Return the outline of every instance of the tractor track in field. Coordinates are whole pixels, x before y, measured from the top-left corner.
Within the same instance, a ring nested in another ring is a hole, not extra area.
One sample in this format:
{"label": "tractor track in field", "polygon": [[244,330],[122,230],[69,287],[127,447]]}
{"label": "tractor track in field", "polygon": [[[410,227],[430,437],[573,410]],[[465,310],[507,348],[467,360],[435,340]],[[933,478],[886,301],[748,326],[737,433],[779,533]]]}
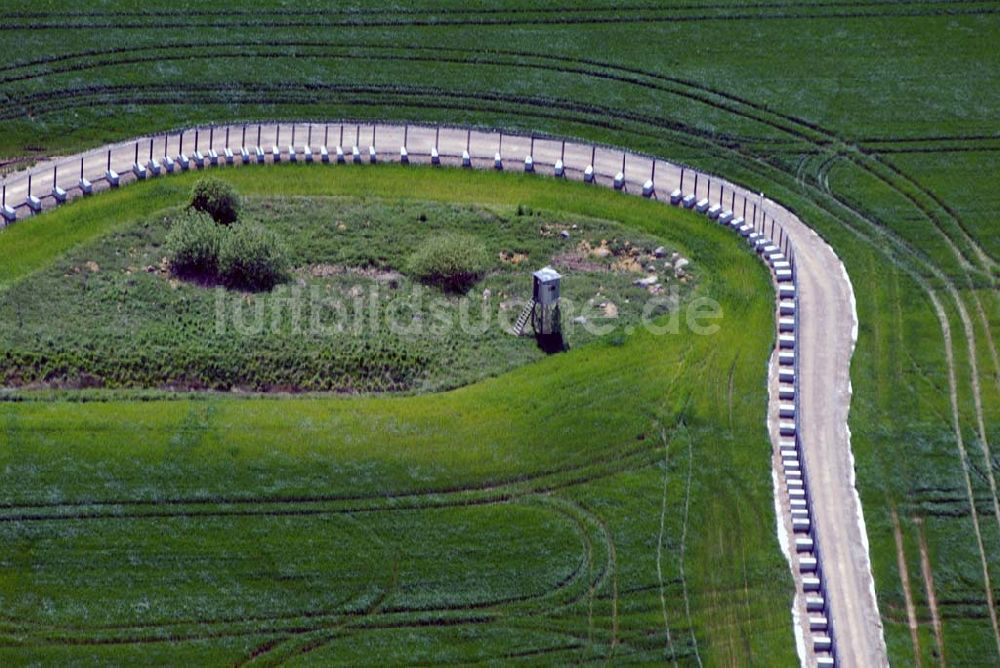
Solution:
{"label": "tractor track in field", "polygon": [[[592,59],[581,59],[517,50],[500,50],[468,56],[468,50],[412,45],[404,48],[360,42],[340,42],[334,43],[307,41],[284,42],[279,40],[266,44],[270,48],[286,48],[290,46],[301,48],[340,48],[379,51],[430,52],[434,57],[403,55],[379,56],[337,53],[328,56],[338,58],[376,58],[409,62],[449,62],[462,65],[490,65],[502,67],[524,67],[566,74],[607,79],[619,83],[650,88],[689,99],[764,124],[821,148],[835,142],[844,144],[879,165],[894,172],[898,178],[904,179],[945,210],[957,227],[964,242],[971,246],[980,263],[988,267],[996,263],[975,241],[956,214],[932,193],[904,174],[893,165],[870,155],[859,145],[853,144],[815,124],[793,116],[777,113],[757,103],[681,78],[669,77],[637,68],[620,66]],[[858,165],[884,181],[888,187],[911,200],[937,229],[959,259],[969,261],[955,246],[937,218],[910,195],[890,183],[866,164]],[[235,42],[202,43],[194,42],[182,42],[169,45],[173,51],[208,47],[216,49],[242,45]],[[151,49],[161,55],[104,62],[109,65],[165,59],[162,51],[167,45],[140,48]],[[528,58],[542,62],[498,61],[496,54],[509,58]],[[688,134],[699,134],[695,128],[689,126],[678,128]],[[442,58],[441,53],[464,54],[464,57]],[[104,54],[125,52],[124,48],[99,51]],[[253,89],[253,82],[242,82],[240,89]],[[85,64],[71,69],[89,69],[95,65]],[[747,141],[747,138],[731,137],[731,141]],[[602,109],[599,113],[610,115],[612,110]],[[76,58],[77,54],[66,54],[63,58]],[[719,97],[723,102],[709,98],[704,95]],[[216,51],[211,57],[225,57]],[[809,135],[820,134],[821,140]],[[737,107],[746,107],[751,113]],[[225,88],[231,92],[232,85]]]}
{"label": "tractor track in field", "polygon": [[131,30],[156,28],[160,30],[195,29],[244,29],[269,30],[295,28],[313,29],[362,28],[412,28],[558,26],[570,26],[604,24],[627,25],[638,23],[696,23],[711,22],[733,24],[749,21],[822,20],[975,16],[1000,14],[1000,7],[961,7],[940,3],[921,3],[923,7],[908,3],[879,2],[868,5],[857,4],[816,6],[788,5],[778,8],[783,11],[731,11],[720,11],[716,13],[688,13],[674,9],[664,11],[661,7],[633,10],[631,14],[623,14],[622,10],[610,8],[605,12],[580,12],[569,6],[556,15],[537,14],[514,17],[499,15],[448,16],[440,12],[427,12],[420,18],[366,18],[362,15],[348,18],[333,19],[318,15],[288,14],[287,18],[262,20],[256,15],[231,15],[226,18],[200,21],[187,14],[177,14],[174,20],[167,16],[157,16],[154,21],[127,21],[124,17],[79,15],[68,20],[61,14],[58,20],[43,20],[32,18],[8,21],[0,25],[0,31],[27,30],[37,31],[76,30]]}
{"label": "tractor track in field", "polygon": [[[662,10],[662,3],[644,2],[638,3],[575,5],[555,5],[494,8],[486,7],[467,8],[459,7],[438,7],[433,10],[401,7],[385,8],[372,7],[344,9],[329,8],[319,9],[222,9],[209,11],[196,9],[176,10],[161,9],[149,10],[116,10],[22,11],[5,12],[4,16],[15,19],[47,18],[51,17],[158,18],[177,16],[191,17],[246,16],[327,16],[336,15],[359,16],[382,15],[464,15],[469,14],[498,15],[582,13],[619,12]],[[856,0],[822,0],[810,3],[810,7],[831,8],[890,7],[894,5],[911,6],[916,5],[967,4],[982,5],[991,3],[979,0]],[[718,2],[671,4],[672,10],[730,10],[736,7],[750,9],[799,8],[801,3],[789,0],[759,0],[744,3]]]}
{"label": "tractor track in field", "polygon": [[[505,606],[521,617],[536,617],[554,614],[581,601],[591,588],[602,588],[612,576],[605,567],[579,592],[575,592],[576,585],[589,570],[584,564],[590,557],[586,555],[574,571],[550,588],[537,593],[489,600],[473,603],[460,603],[432,606],[407,606],[386,604],[397,585],[397,573],[395,568],[388,588],[382,590],[373,602],[362,610],[333,613],[317,613],[313,622],[299,621],[310,616],[308,612],[284,616],[258,616],[235,620],[244,623],[268,622],[270,627],[236,628],[212,628],[195,632],[167,631],[173,627],[233,624],[230,620],[191,620],[135,625],[121,625],[81,628],[56,625],[43,625],[32,640],[43,644],[84,645],[135,644],[183,641],[225,637],[278,636],[251,651],[247,661],[265,655],[282,646],[281,635],[289,640],[307,635],[308,652],[317,649],[334,637],[325,638],[325,634],[372,628],[411,628],[427,626],[477,624],[492,623],[501,619],[493,608]],[[607,531],[598,518],[578,503],[565,501],[557,504],[547,504],[575,524],[578,531],[587,532],[586,522],[596,523],[601,530],[608,548],[609,565],[613,563],[613,544]],[[91,633],[95,630],[113,633],[102,637],[66,635],[73,632]],[[570,596],[564,600],[550,601],[564,593]],[[287,620],[290,624],[278,625],[282,620]],[[584,546],[590,541],[580,538]],[[299,649],[292,649],[297,654],[304,653]],[[146,631],[140,636],[136,630]],[[318,632],[321,638],[312,638]]]}
{"label": "tractor track in field", "polygon": [[587,469],[597,467],[608,467],[609,456],[619,460],[630,460],[644,455],[653,456],[659,448],[654,444],[645,444],[631,447],[610,447],[591,458],[544,469],[528,474],[499,479],[489,480],[476,484],[467,484],[385,493],[375,492],[360,494],[324,494],[257,497],[213,495],[171,497],[155,499],[125,498],[95,499],[82,499],[70,501],[53,501],[31,500],[0,503],[0,521],[3,521],[4,511],[36,509],[120,507],[143,506],[153,507],[172,506],[224,505],[228,506],[349,502],[379,500],[392,501],[416,498],[438,497],[470,492],[493,492],[513,489],[517,486],[565,474],[576,474]]}
{"label": "tractor track in field", "polygon": [[930,562],[929,552],[923,520],[919,517],[914,519],[917,526],[922,577],[923,577],[929,610],[931,615],[931,624],[939,659],[939,663],[942,667],[946,666],[943,631],[933,576],[933,569]]}
{"label": "tractor track in field", "polygon": [[922,656],[919,639],[919,628],[907,563],[899,517],[894,507],[890,513],[892,518],[894,539],[896,548],[896,557],[903,593],[908,627],[915,660],[916,668],[922,668]]}

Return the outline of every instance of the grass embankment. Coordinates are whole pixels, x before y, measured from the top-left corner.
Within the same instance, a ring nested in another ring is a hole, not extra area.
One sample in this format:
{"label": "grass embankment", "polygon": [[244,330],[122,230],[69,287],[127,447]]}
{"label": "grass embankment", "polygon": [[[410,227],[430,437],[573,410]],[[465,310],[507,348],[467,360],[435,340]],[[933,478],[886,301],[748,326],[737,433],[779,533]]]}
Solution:
{"label": "grass embankment", "polygon": [[[693,258],[701,270],[695,292],[718,300],[725,314],[712,336],[632,334],[612,336],[453,392],[403,397],[269,399],[191,398],[140,402],[51,400],[0,404],[0,527],[2,551],[0,654],[4,661],[232,664],[249,658],[266,665],[288,658],[318,664],[425,660],[435,663],[521,657],[534,662],[625,661],[790,664],[796,661],[788,618],[792,584],[775,540],[770,481],[770,448],[765,431],[764,363],[773,341],[773,297],[765,270],[751,253],[704,219],[654,203],[574,184],[518,176],[384,167],[359,169],[317,168],[221,171],[254,196],[339,194],[396,196],[454,204],[523,205],[616,221],[638,234],[656,235]],[[50,253],[7,273],[7,281],[30,281],[64,250],[45,224],[87,214],[102,222],[91,238],[125,229],[129,220],[160,210],[190,186],[187,178],[137,185],[42,216],[0,235],[0,246],[37,234]]]}

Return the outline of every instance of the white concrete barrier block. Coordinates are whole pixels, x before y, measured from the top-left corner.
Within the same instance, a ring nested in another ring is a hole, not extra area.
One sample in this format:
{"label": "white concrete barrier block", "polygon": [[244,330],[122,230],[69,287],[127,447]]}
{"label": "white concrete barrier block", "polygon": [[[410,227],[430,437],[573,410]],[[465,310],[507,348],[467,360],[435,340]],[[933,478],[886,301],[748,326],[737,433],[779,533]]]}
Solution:
{"label": "white concrete barrier block", "polygon": [[613,180],[613,186],[615,190],[623,190],[625,182],[625,178],[623,172],[618,172],[615,176]]}
{"label": "white concrete barrier block", "polygon": [[818,568],[818,563],[815,557],[809,556],[802,556],[799,560],[799,568],[801,573],[815,573]]}
{"label": "white concrete barrier block", "polygon": [[779,399],[784,400],[792,401],[795,397],[795,391],[794,386],[788,385],[779,385]]}
{"label": "white concrete barrier block", "polygon": [[162,164],[165,170],[168,174],[173,174],[175,166],[175,161],[169,156],[164,156]]}
{"label": "white concrete barrier block", "polygon": [[815,547],[814,540],[810,537],[795,537],[795,548],[798,553],[812,553]]}
{"label": "white concrete barrier block", "polygon": [[342,146],[336,146],[336,162],[339,164],[345,164],[346,160],[344,151]]}
{"label": "white concrete barrier block", "polygon": [[779,311],[781,315],[791,316],[795,314],[796,303],[792,300],[782,300],[779,304]]}
{"label": "white concrete barrier block", "polygon": [[695,210],[700,213],[706,213],[709,207],[709,201],[707,198],[703,198],[697,201],[695,206]]}
{"label": "white concrete barrier block", "polygon": [[471,163],[471,157],[468,151],[464,150],[462,154],[462,168],[471,168],[472,164]]}
{"label": "white concrete barrier block", "polygon": [[683,198],[683,192],[679,189],[674,189],[670,194],[669,200],[671,205],[679,205]]}
{"label": "white concrete barrier block", "polygon": [[783,316],[779,318],[779,331],[784,332],[794,332],[796,328],[796,320],[794,316]]}
{"label": "white concrete barrier block", "polygon": [[289,157],[289,161],[293,163],[297,162],[298,156],[296,149],[292,144],[287,147],[287,152]]}
{"label": "white concrete barrier block", "polygon": [[730,221],[729,225],[732,229],[736,230],[740,230],[745,224],[745,219],[741,217],[736,217]]}
{"label": "white concrete barrier block", "polygon": [[105,173],[105,179],[111,187],[118,187],[120,184],[120,178],[119,174],[112,169],[108,169]]}
{"label": "white concrete barrier block", "polygon": [[273,145],[271,150],[272,162],[276,164],[281,162],[281,150],[279,146]]}
{"label": "white concrete barrier block", "polygon": [[832,648],[832,639],[828,636],[818,635],[813,637],[814,650],[818,652],[829,652]]}
{"label": "white concrete barrier block", "polygon": [[214,149],[210,149],[208,153],[208,157],[209,161],[212,166],[218,166],[219,158],[218,153]]}
{"label": "white concrete barrier block", "polygon": [[330,155],[327,147],[325,145],[320,147],[320,154],[322,163],[329,163],[330,159]]}
{"label": "white concrete barrier block", "polygon": [[818,615],[809,617],[809,625],[811,631],[826,631],[828,628],[828,621],[826,617]]}
{"label": "white concrete barrier block", "polygon": [[642,187],[642,196],[648,198],[652,197],[654,193],[654,185],[652,180],[647,180]]}
{"label": "white concrete barrier block", "polygon": [[248,164],[250,161],[250,153],[246,147],[241,147],[240,152],[241,164]]}
{"label": "white concrete barrier block", "polygon": [[524,171],[527,173],[534,173],[534,163],[532,155],[526,155],[524,162]]}
{"label": "white concrete barrier block", "polygon": [[362,160],[360,150],[358,146],[354,145],[351,150],[352,160],[354,164],[361,164]]}
{"label": "white concrete barrier block", "polygon": [[791,522],[794,533],[809,533],[811,529],[811,521],[807,518],[792,518]]}
{"label": "white concrete barrier block", "polygon": [[709,218],[713,220],[717,220],[720,216],[722,212],[722,207],[717,204],[708,208],[707,214]]}
{"label": "white concrete barrier block", "polygon": [[131,170],[135,176],[137,180],[144,180],[147,175],[147,170],[145,166],[139,163],[134,163]]}
{"label": "white concrete barrier block", "polygon": [[503,170],[503,163],[501,155],[498,151],[494,157],[494,169],[501,171]]}
{"label": "white concrete barrier block", "polygon": [[409,164],[408,152],[405,146],[400,146],[400,163],[404,165]]}
{"label": "white concrete barrier block", "polygon": [[554,176],[560,178],[565,177],[565,169],[562,158],[556,161],[554,168]]}
{"label": "white concrete barrier block", "polygon": [[52,190],[51,194],[58,204],[64,203],[68,200],[68,195],[66,191],[62,188],[58,186],[54,186]]}
{"label": "white concrete barrier block", "polygon": [[795,416],[796,406],[792,403],[779,403],[779,417],[784,418],[793,419]]}
{"label": "white concrete barrier block", "polygon": [[432,147],[431,152],[431,165],[437,166],[441,164],[439,151],[437,147]]}
{"label": "white concrete barrier block", "polygon": [[41,199],[33,195],[29,195],[26,199],[25,203],[29,209],[33,213],[37,214],[41,212],[42,208],[42,204]]}
{"label": "white concrete barrier block", "polygon": [[732,211],[727,210],[719,215],[718,222],[723,225],[729,225],[733,219],[734,215]]}
{"label": "white concrete barrier block", "polygon": [[197,151],[193,154],[192,159],[193,163],[199,168],[204,168],[205,159],[203,155],[200,151]]}
{"label": "white concrete barrier block", "polygon": [[93,195],[93,186],[91,182],[85,178],[81,178],[78,183],[78,187],[79,187],[83,195]]}
{"label": "white concrete barrier block", "polygon": [[377,155],[375,147],[370,145],[368,153],[369,157],[369,164],[376,164],[377,160]]}
{"label": "white concrete barrier block", "polygon": [[793,278],[792,270],[788,269],[776,269],[775,272],[775,277],[778,282],[792,282]]}
{"label": "white concrete barrier block", "polygon": [[11,223],[16,221],[16,210],[4,204],[0,209],[0,214],[3,218],[6,223]]}
{"label": "white concrete barrier block", "polygon": [[234,153],[230,148],[226,147],[224,150],[224,155],[225,161],[227,165],[234,165]]}
{"label": "white concrete barrier block", "polygon": [[306,163],[312,163],[314,160],[314,154],[312,149],[309,145],[305,145],[303,151],[303,156]]}
{"label": "white concrete barrier block", "polygon": [[794,366],[795,362],[795,354],[793,351],[785,350],[780,350],[778,357],[779,365],[786,366]]}
{"label": "white concrete barrier block", "polygon": [[595,179],[595,171],[593,165],[588,165],[585,169],[583,177],[585,183],[593,183]]}
{"label": "white concrete barrier block", "polygon": [[803,577],[803,589],[807,592],[811,592],[820,591],[821,584],[819,578],[814,576]]}
{"label": "white concrete barrier block", "polygon": [[154,158],[148,161],[147,165],[147,169],[149,173],[153,176],[159,176],[161,173],[161,165],[159,161]]}
{"label": "white concrete barrier block", "polygon": [[779,433],[783,436],[794,436],[796,433],[796,427],[794,422],[790,421],[780,421],[779,424]]}
{"label": "white concrete barrier block", "polygon": [[[817,595],[811,595],[806,597],[806,608],[808,612],[821,612],[825,610],[825,600],[823,596]],[[813,539],[807,539],[811,541]]]}
{"label": "white concrete barrier block", "polygon": [[795,379],[795,374],[794,369],[788,368],[781,368],[778,373],[780,382],[789,383],[794,383]]}

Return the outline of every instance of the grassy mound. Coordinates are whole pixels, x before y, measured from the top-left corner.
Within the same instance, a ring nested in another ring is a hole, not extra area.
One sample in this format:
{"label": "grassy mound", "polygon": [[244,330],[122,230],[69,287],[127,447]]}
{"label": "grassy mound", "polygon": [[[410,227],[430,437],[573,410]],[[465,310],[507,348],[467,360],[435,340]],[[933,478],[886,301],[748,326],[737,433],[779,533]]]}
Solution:
{"label": "grassy mound", "polygon": [[[683,308],[694,283],[672,277],[669,258],[656,258],[651,252],[665,241],[609,221],[555,211],[519,215],[513,207],[456,206],[417,201],[395,202],[377,198],[248,198],[242,222],[222,227],[203,215],[178,210],[155,214],[69,253],[55,265],[0,295],[0,317],[13,324],[1,332],[0,383],[14,386],[366,392],[427,390],[456,387],[544,357],[531,338],[511,337],[507,332],[531,291],[531,271],[550,263],[565,272],[566,328],[570,346],[583,345],[612,330],[638,326],[643,315],[656,316],[672,306],[666,301],[650,304],[650,289],[633,283],[649,276],[648,267],[677,288],[675,308]],[[293,280],[262,293],[290,273]]]}

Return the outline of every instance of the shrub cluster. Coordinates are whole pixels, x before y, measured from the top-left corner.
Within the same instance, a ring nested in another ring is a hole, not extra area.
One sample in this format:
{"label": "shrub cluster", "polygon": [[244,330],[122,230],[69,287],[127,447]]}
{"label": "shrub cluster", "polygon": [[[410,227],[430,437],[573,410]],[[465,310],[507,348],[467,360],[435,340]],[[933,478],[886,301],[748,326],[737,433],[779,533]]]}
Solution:
{"label": "shrub cluster", "polygon": [[286,250],[277,235],[264,227],[243,222],[228,228],[221,228],[223,232],[218,255],[218,265],[220,277],[228,286],[257,291],[266,291],[287,279],[289,266]]}
{"label": "shrub cluster", "polygon": [[448,291],[463,292],[483,276],[489,266],[489,255],[484,244],[475,237],[456,233],[449,233],[430,238],[417,247],[405,265],[406,272],[424,282],[436,285]]}
{"label": "shrub cluster", "polygon": [[217,223],[223,225],[230,225],[237,221],[242,205],[242,200],[235,188],[227,182],[214,177],[203,177],[196,182],[193,189],[190,203],[190,207],[198,211],[206,213]]}
{"label": "shrub cluster", "polygon": [[166,237],[166,249],[174,272],[178,275],[220,282],[232,288],[266,291],[287,279],[289,268],[287,251],[276,234],[258,225],[246,222],[235,223],[239,204],[239,195],[226,183],[215,179],[205,178],[196,183],[192,197],[191,209],[173,223]]}
{"label": "shrub cluster", "polygon": [[210,218],[204,214],[188,211],[179,219],[174,221],[166,237],[165,246],[175,273],[183,276],[211,278],[217,274],[222,229]]}

